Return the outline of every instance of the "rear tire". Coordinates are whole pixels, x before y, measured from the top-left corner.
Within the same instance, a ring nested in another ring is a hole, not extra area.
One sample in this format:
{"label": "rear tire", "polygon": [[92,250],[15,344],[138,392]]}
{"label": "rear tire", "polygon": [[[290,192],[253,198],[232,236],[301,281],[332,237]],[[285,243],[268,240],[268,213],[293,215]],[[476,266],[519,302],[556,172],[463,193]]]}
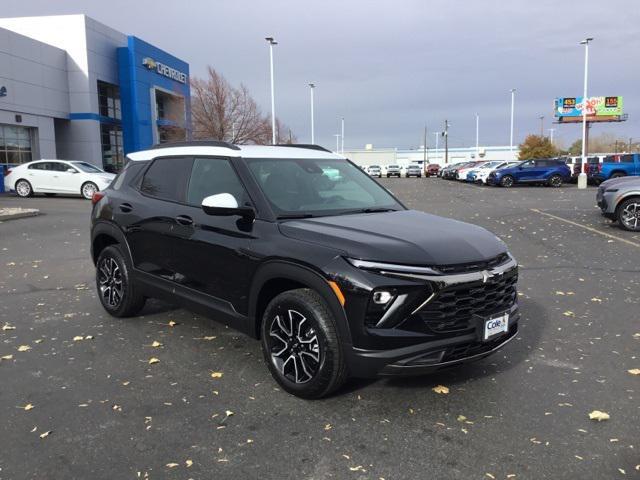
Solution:
{"label": "rear tire", "polygon": [[620,172],[616,172],[611,175],[611,178],[620,178],[626,176],[624,173]]}
{"label": "rear tire", "polygon": [[500,185],[505,188],[511,188],[515,182],[514,178],[510,175],[504,175],[500,181]]}
{"label": "rear tire", "polygon": [[120,246],[112,244],[101,251],[96,264],[96,285],[99,298],[104,309],[111,315],[115,317],[126,317],[135,316],[144,306],[146,299],[137,289],[131,277],[131,271]]}
{"label": "rear tire", "polygon": [[32,196],[34,192],[32,186],[27,180],[21,179],[16,182],[15,186],[15,190],[17,195],[24,198]]}
{"label": "rear tire", "polygon": [[562,177],[559,175],[553,175],[549,178],[548,183],[548,185],[556,188],[561,186],[563,182]]}
{"label": "rear tire", "polygon": [[261,341],[264,358],[273,377],[284,390],[291,394],[302,398],[315,399],[329,395],[344,383],[348,374],[341,343],[336,326],[336,321],[325,301],[317,292],[307,288],[287,291],[277,296],[269,303],[262,318]]}

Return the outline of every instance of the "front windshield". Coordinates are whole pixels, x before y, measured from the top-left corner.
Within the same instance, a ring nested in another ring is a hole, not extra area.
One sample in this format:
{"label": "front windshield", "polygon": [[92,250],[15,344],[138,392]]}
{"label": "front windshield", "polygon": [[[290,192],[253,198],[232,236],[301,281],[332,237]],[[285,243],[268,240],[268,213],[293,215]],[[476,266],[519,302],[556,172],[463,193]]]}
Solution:
{"label": "front windshield", "polygon": [[248,166],[278,217],[295,216],[317,216],[385,210],[399,210],[403,208],[385,189],[354,165],[346,160],[340,159],[246,159]]}
{"label": "front windshield", "polygon": [[72,162],[73,165],[78,168],[84,172],[89,173],[102,173],[104,172],[95,166],[86,162]]}

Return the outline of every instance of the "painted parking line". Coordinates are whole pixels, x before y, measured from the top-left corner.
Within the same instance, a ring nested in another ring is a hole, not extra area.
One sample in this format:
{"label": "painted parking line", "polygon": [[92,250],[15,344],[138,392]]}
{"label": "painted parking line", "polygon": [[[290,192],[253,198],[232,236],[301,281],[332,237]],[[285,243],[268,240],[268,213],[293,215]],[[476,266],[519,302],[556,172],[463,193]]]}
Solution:
{"label": "painted parking line", "polygon": [[541,211],[537,209],[529,209],[532,211],[542,215],[550,217],[568,224],[570,224],[605,237],[618,241],[640,248],[640,243],[635,242],[615,235],[609,234],[588,226],[545,212]]}

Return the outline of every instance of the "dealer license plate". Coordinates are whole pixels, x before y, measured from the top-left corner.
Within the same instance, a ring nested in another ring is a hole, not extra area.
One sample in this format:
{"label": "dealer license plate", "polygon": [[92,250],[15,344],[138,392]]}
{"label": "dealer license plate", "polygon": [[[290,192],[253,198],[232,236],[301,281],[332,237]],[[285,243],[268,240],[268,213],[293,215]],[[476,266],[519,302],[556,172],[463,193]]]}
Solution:
{"label": "dealer license plate", "polygon": [[493,337],[500,334],[508,332],[509,313],[505,313],[501,315],[493,317],[485,321],[484,328],[484,335],[483,339],[488,340]]}

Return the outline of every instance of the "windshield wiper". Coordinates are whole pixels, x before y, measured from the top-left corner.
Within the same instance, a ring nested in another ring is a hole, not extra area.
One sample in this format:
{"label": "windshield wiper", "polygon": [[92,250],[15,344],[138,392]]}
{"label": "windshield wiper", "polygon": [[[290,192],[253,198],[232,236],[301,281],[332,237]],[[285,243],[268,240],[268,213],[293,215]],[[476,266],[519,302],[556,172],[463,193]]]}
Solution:
{"label": "windshield wiper", "polygon": [[281,220],[282,219],[296,219],[313,218],[314,216],[313,214],[307,213],[302,213],[298,214],[289,214],[281,215],[277,216],[277,219]]}
{"label": "windshield wiper", "polygon": [[373,213],[390,212],[394,212],[398,210],[391,208],[382,208],[372,207],[370,208],[361,208],[363,209],[350,210],[340,213],[340,215],[354,214],[363,213]]}

